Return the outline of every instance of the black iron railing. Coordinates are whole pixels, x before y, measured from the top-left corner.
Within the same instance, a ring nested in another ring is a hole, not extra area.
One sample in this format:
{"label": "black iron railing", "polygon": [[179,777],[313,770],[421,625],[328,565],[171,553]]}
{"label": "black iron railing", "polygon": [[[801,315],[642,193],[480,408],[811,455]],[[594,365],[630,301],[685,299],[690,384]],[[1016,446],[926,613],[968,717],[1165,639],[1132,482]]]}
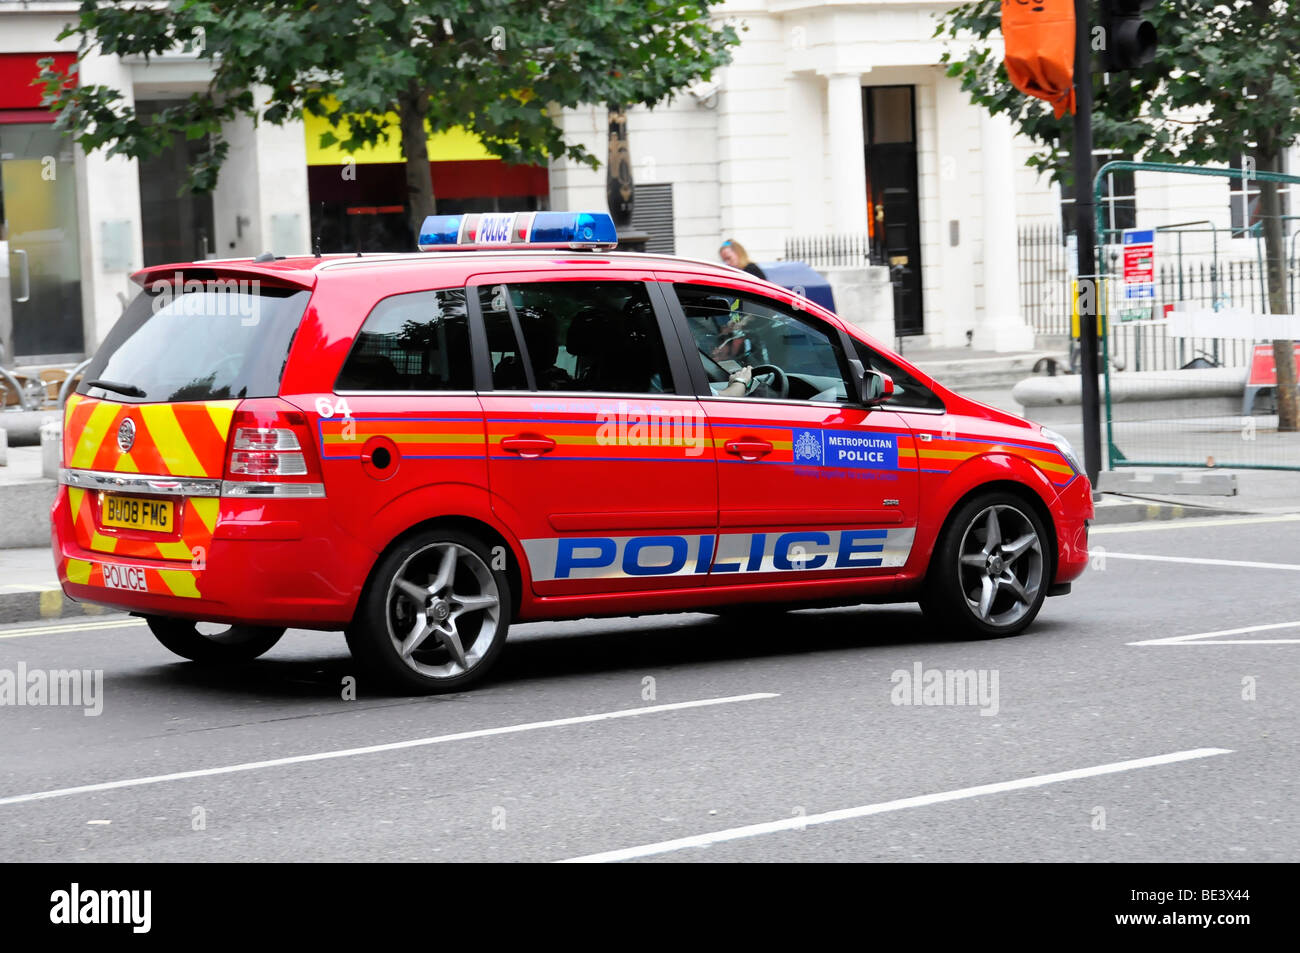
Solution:
{"label": "black iron railing", "polygon": [[827,267],[878,265],[882,263],[873,253],[869,236],[865,233],[829,234],[788,237],[785,242],[783,259],[807,262],[812,268]]}

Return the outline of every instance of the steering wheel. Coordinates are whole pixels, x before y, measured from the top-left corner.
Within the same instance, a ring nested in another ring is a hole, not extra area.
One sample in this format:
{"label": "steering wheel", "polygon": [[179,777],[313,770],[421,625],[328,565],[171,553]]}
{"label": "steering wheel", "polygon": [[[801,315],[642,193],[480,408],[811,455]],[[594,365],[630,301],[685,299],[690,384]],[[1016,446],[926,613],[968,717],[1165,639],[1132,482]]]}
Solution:
{"label": "steering wheel", "polygon": [[776,391],[779,399],[787,398],[789,394],[789,383],[787,375],[781,368],[773,364],[762,364],[751,367],[752,376],[750,384],[746,392],[746,396],[750,396],[758,388],[760,376],[771,376],[771,381],[768,386]]}

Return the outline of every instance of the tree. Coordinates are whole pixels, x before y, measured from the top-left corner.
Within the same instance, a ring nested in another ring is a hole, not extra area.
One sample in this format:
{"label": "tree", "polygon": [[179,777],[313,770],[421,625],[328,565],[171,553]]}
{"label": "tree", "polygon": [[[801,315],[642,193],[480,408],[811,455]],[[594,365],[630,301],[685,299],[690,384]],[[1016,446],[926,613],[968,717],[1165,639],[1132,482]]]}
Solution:
{"label": "tree", "polygon": [[[1160,43],[1153,63],[1140,71],[1094,76],[1093,145],[1152,161],[1200,165],[1227,164],[1250,158],[1258,171],[1280,171],[1283,151],[1300,137],[1300,6],[1281,0],[1183,0],[1158,4],[1144,14],[1156,27]],[[1029,164],[1068,184],[1071,172],[1063,158],[1071,148],[1070,119],[1056,120],[1047,105],[1014,89],[989,39],[1000,29],[999,0],[980,0],[959,5],[942,19],[935,35],[971,41],[970,47],[944,55],[948,76],[959,77],[972,102],[996,114],[1007,114],[1038,147]],[[1258,181],[1271,313],[1287,313],[1285,248],[1277,183]],[[1299,430],[1293,341],[1273,341],[1278,377],[1279,430]],[[1104,37],[1094,31],[1092,49],[1103,50]]]}
{"label": "tree", "polygon": [[599,161],[580,145],[566,143],[553,109],[588,104],[621,103],[652,106],[725,63],[739,38],[734,27],[710,21],[712,0],[208,0],[151,5],[84,0],[77,19],[60,37],[79,36],[81,49],[123,56],[155,56],[189,43],[214,69],[207,89],[148,117],[138,116],[111,86],[71,84],[45,64],[46,102],[60,113],[56,125],[71,132],[83,148],[145,159],[163,152],[179,133],[192,140],[208,136],[212,148],[190,171],[189,188],[213,189],[230,145],[222,137],[222,125],[241,115],[278,125],[305,113],[326,118],[343,137],[325,132],[321,145],[337,143],[350,152],[388,138],[386,115],[396,114],[406,170],[409,220],[413,233],[436,207],[426,145],[427,133],[459,126],[474,132],[490,152],[510,162],[540,162],[564,156],[595,168]]}

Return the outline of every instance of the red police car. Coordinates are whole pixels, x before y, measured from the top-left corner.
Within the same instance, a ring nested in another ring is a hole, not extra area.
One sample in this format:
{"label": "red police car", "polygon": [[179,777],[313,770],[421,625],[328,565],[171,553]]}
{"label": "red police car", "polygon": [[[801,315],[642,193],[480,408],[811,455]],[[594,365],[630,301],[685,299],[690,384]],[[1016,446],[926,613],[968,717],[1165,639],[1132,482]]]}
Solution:
{"label": "red police car", "polygon": [[343,631],[357,663],[391,687],[408,692],[456,691],[484,675],[501,652],[511,622],[688,610],[753,612],[754,606],[917,601],[953,634],[1008,636],[1030,625],[1046,596],[1064,593],[1086,566],[1091,487],[1067,441],[1051,431],[955,394],[835,315],[784,289],[719,264],[614,251],[614,226],[605,214],[541,212],[430,217],[421,234],[421,254],[242,259],[150,267],[134,276],[142,289],[107,336],[66,407],[61,485],[53,511],[53,543],[62,587],[70,597],[140,614],[167,649],[198,662],[245,661],[269,650],[288,627]]}

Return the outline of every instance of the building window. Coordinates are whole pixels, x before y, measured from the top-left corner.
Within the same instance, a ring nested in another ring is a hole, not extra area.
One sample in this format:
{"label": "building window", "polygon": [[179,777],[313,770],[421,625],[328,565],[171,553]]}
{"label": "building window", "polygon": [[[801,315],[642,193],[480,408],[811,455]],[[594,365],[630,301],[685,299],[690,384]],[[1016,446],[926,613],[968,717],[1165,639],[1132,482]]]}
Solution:
{"label": "building window", "polygon": [[[1102,225],[1103,232],[1097,236],[1102,244],[1119,243],[1122,230],[1136,228],[1136,201],[1135,178],[1133,171],[1109,172],[1103,182],[1101,197]],[[1072,234],[1076,229],[1075,194],[1073,186],[1062,184],[1061,189],[1062,198],[1061,205],[1063,233]],[[1128,161],[1133,157],[1109,150],[1098,150],[1093,153],[1092,175],[1087,187],[1091,188],[1091,184],[1101,167],[1111,161]]]}
{"label": "building window", "polygon": [[[1260,185],[1257,179],[1233,178],[1228,180],[1230,200],[1231,234],[1233,238],[1249,237],[1262,221],[1260,197]],[[1289,214],[1289,185],[1279,185],[1280,215],[1285,216]],[[1231,161],[1230,167],[1240,171],[1243,167],[1242,157],[1238,156]],[[1286,154],[1282,156],[1281,171],[1289,171]]]}

